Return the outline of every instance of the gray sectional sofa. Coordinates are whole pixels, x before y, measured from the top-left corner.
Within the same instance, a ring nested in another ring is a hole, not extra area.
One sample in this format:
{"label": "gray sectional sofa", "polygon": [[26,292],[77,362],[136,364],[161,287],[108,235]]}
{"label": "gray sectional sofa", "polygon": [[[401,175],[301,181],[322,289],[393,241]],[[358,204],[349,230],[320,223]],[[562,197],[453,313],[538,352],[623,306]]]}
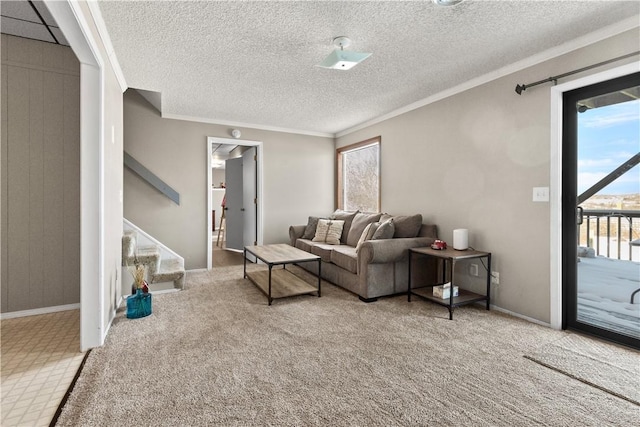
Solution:
{"label": "gray sectional sofa", "polygon": [[[318,218],[310,217],[307,225],[294,225],[289,228],[290,245],[321,257],[321,278],[357,294],[365,303],[374,301],[379,297],[407,292],[408,280],[408,248],[429,246],[437,237],[437,226],[422,224],[422,215],[398,216],[342,211],[338,210],[328,218],[345,222],[339,245],[313,241]],[[438,268],[421,263],[421,268],[414,268],[414,281],[417,274],[421,276],[420,280],[432,282]],[[374,228],[387,230],[390,223],[393,229],[392,236],[371,236]],[[299,265],[317,275],[317,263],[304,263]],[[375,237],[375,240],[363,240],[366,238]],[[370,234],[363,236],[365,231]]]}

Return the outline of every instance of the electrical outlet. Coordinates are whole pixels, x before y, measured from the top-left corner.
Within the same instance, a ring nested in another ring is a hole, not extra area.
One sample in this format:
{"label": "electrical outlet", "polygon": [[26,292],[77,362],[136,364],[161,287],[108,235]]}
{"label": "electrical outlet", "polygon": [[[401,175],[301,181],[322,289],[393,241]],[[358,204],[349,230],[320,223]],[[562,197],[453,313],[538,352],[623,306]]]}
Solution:
{"label": "electrical outlet", "polygon": [[493,273],[492,271],[492,276],[491,280],[492,284],[499,285],[500,283],[499,276],[499,272],[495,271]]}
{"label": "electrical outlet", "polygon": [[469,268],[469,274],[473,276],[477,276],[479,275],[478,264],[472,263]]}

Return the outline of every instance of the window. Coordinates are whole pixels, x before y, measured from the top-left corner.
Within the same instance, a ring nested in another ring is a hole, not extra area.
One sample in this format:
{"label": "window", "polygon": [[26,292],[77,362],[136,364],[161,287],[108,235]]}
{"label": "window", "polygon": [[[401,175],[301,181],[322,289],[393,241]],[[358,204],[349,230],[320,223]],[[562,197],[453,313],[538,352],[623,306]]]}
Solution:
{"label": "window", "polygon": [[377,137],[362,142],[339,148],[337,152],[338,190],[338,208],[351,211],[358,210],[365,212],[380,212],[380,148],[381,138]]}

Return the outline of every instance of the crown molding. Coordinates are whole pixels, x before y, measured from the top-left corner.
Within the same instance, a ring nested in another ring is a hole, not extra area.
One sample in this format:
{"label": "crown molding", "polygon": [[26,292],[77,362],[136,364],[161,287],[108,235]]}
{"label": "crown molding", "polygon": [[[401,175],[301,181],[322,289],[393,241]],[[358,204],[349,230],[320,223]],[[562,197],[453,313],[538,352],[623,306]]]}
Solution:
{"label": "crown molding", "polygon": [[216,120],[208,118],[196,117],[162,113],[163,118],[204,123],[234,127],[245,128],[294,134],[330,138],[335,138],[334,133],[326,133],[279,127],[254,124],[244,122],[240,122],[220,120]]}
{"label": "crown molding", "polygon": [[640,15],[636,15],[617,23],[600,29],[545,51],[478,77],[451,88],[378,117],[346,129],[335,134],[335,138],[339,138],[392,118],[455,95],[508,75],[571,52],[633,29],[640,27]]}

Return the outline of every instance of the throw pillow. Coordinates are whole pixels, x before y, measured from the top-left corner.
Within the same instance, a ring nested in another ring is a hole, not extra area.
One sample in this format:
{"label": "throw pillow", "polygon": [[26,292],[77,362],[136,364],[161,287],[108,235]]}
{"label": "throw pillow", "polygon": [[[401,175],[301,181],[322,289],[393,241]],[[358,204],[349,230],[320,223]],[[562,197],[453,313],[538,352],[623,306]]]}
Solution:
{"label": "throw pillow", "polygon": [[395,222],[393,218],[380,224],[380,225],[372,236],[371,240],[390,239],[394,237],[395,230]]}
{"label": "throw pillow", "polygon": [[319,217],[309,216],[307,225],[303,234],[301,237],[303,239],[313,239],[315,235]]}
{"label": "throw pillow", "polygon": [[356,245],[356,252],[357,254],[359,250],[363,243],[368,240],[371,240],[374,234],[380,225],[380,223],[378,222],[374,222],[365,226],[365,227]]}
{"label": "throw pillow", "polygon": [[362,235],[363,231],[367,225],[375,222],[379,220],[382,214],[380,213],[367,214],[363,213],[357,213],[353,219],[349,230],[347,239],[346,244],[355,247],[358,243],[359,239]]}
{"label": "throw pillow", "polygon": [[344,220],[344,225],[340,239],[341,243],[346,243],[350,227],[353,219],[358,212],[359,211],[351,212],[346,211],[339,209],[332,214],[331,219],[340,220]]}
{"label": "throw pillow", "polygon": [[394,217],[393,216],[386,213],[383,213],[380,218],[379,221],[381,223],[385,222],[390,219]]}
{"label": "throw pillow", "polygon": [[340,245],[340,236],[341,236],[344,224],[344,221],[340,220],[335,220],[319,219],[318,222],[315,235],[312,241],[315,242],[325,243],[335,245]]}
{"label": "throw pillow", "polygon": [[393,219],[394,219],[395,231],[394,238],[412,238],[417,236],[420,230],[422,223],[422,215],[420,214],[409,216],[394,216]]}

